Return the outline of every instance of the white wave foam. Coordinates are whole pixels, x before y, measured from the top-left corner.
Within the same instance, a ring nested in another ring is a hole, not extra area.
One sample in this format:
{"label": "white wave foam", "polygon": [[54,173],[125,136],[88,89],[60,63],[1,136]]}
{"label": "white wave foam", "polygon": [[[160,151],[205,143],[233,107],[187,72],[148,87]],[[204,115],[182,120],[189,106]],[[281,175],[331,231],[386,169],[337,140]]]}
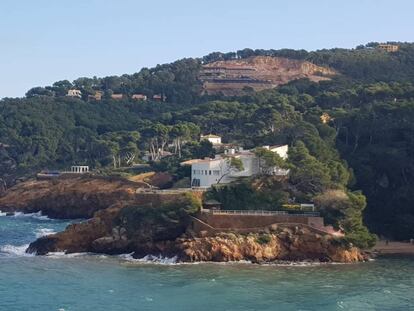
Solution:
{"label": "white wave foam", "polygon": [[81,257],[91,255],[91,253],[70,253],[68,254],[64,252],[50,252],[46,254],[47,257],[52,258],[70,258]]}
{"label": "white wave foam", "polygon": [[53,220],[44,215],[43,216],[41,211],[34,213],[30,213],[16,212],[14,213],[14,217],[31,217],[40,220]]}
{"label": "white wave foam", "polygon": [[36,233],[36,238],[38,238],[54,234],[56,233],[53,229],[45,228],[40,228],[36,230],[35,235]]}
{"label": "white wave foam", "polygon": [[9,245],[4,245],[0,247],[0,252],[7,254],[9,256],[14,256],[18,257],[27,256],[35,256],[31,254],[29,254],[25,252],[29,245],[29,244],[18,246],[7,244]]}
{"label": "white wave foam", "polygon": [[150,264],[172,265],[178,264],[178,258],[177,256],[171,257],[165,257],[160,255],[158,256],[151,255],[147,255],[141,258],[133,258],[132,253],[130,254],[125,254],[119,255],[119,258],[129,262],[139,263]]}
{"label": "white wave foam", "polygon": [[1,216],[5,216],[8,214],[6,212],[2,212],[0,209],[0,218]]}

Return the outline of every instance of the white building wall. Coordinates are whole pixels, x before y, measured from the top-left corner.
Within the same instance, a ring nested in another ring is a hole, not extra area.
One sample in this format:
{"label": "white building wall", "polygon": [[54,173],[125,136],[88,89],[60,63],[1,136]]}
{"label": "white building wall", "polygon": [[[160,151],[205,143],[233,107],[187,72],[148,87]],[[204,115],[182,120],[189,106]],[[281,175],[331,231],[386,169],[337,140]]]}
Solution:
{"label": "white building wall", "polygon": [[[222,159],[215,159],[211,160],[203,160],[197,163],[192,164],[191,169],[191,183],[192,187],[209,187],[214,184],[218,182],[223,174],[222,172],[224,163]],[[223,178],[221,182],[224,182],[224,178]]]}
{"label": "white building wall", "polygon": [[[240,177],[249,177],[260,173],[259,160],[253,153],[247,151],[235,154],[233,153],[228,153],[229,156],[234,156],[241,160],[243,164],[243,170],[239,171],[235,170],[229,173],[229,162],[228,164],[229,159],[221,158],[201,160],[192,164],[191,169],[191,187],[200,187],[207,188],[219,182],[222,183],[229,183],[234,181]],[[280,146],[279,147],[269,148],[268,149],[279,154],[283,159],[287,159],[288,155],[288,145]],[[290,171],[275,167],[271,174],[276,175],[287,175]]]}
{"label": "white building wall", "polygon": [[237,177],[249,177],[258,173],[259,171],[258,159],[252,154],[242,154],[237,156],[242,162],[243,164],[243,170],[241,171],[235,171],[230,174],[230,177],[236,178]]}
{"label": "white building wall", "polygon": [[288,145],[284,145],[282,146],[274,147],[269,149],[270,151],[275,152],[282,158],[286,160],[288,157]]}
{"label": "white building wall", "polygon": [[209,141],[213,144],[221,144],[221,138],[219,137],[215,138],[208,138]]}
{"label": "white building wall", "polygon": [[243,171],[236,171],[229,172],[229,159],[221,158],[209,160],[202,160],[199,162],[192,164],[191,171],[191,183],[192,187],[209,187],[219,182],[222,183],[229,183],[240,177],[248,177],[258,173],[259,172],[258,159],[252,154],[244,155],[243,154],[235,156],[243,162]]}
{"label": "white building wall", "polygon": [[203,140],[207,140],[213,144],[214,145],[218,145],[222,143],[221,141],[221,137],[212,137],[208,135],[201,135],[200,139]]}

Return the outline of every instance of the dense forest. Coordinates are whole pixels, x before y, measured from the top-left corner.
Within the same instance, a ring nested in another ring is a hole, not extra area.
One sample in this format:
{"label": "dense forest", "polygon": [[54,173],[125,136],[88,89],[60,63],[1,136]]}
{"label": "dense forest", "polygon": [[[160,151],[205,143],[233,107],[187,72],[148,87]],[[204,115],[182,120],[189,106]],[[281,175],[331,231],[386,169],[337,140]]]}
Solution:
{"label": "dense forest", "polygon": [[[160,149],[170,151],[173,155],[153,164],[155,169],[169,171],[179,179],[189,173],[178,167],[180,161],[194,157],[212,156],[214,152],[210,144],[197,141],[201,132],[220,134],[225,142],[238,143],[248,149],[255,146],[286,143],[290,145],[289,159],[285,166],[291,169],[288,184],[262,179],[253,183],[242,183],[233,188],[216,189],[215,197],[223,201],[238,202],[239,206],[250,203],[266,207],[285,201],[293,196],[317,202],[328,221],[348,232],[351,240],[363,246],[372,244],[373,238],[363,225],[361,214],[371,231],[391,238],[408,239],[414,236],[414,43],[398,43],[401,49],[391,54],[376,48],[377,43],[370,43],[353,49],[334,49],[309,52],[302,50],[243,50],[232,53],[212,53],[202,58],[181,60],[150,69],[144,68],[136,74],[101,78],[80,78],[72,82],[60,81],[46,87],[36,87],[28,91],[25,98],[6,98],[0,101],[0,173],[5,184],[11,184],[19,177],[31,175],[40,170],[66,168],[72,164],[86,164],[96,169],[107,169],[123,167],[138,163],[145,152],[153,153],[155,159]],[[340,74],[329,81],[316,83],[305,80],[298,80],[271,90],[231,97],[201,95],[201,84],[197,77],[202,64],[214,61],[249,57],[259,55],[275,56],[302,59],[337,70]],[[117,101],[111,98],[113,93],[154,95],[161,94],[167,98],[166,102],[131,100],[129,96]],[[64,96],[71,87],[82,90],[82,98],[72,98]],[[104,95],[101,101],[88,101],[88,95],[92,95],[97,91],[102,91]]]}

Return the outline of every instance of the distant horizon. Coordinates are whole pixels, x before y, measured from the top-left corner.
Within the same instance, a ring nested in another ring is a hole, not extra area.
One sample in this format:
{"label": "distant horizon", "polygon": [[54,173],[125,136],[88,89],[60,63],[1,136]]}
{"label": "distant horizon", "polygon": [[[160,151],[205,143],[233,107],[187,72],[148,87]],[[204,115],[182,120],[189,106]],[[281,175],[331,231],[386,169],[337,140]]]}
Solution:
{"label": "distant horizon", "polygon": [[262,0],[259,5],[253,5],[245,0],[211,1],[206,5],[186,0],[169,1],[155,0],[148,2],[129,0],[118,1],[76,0],[64,4],[45,0],[33,2],[25,0],[3,0],[0,5],[0,38],[2,42],[2,50],[0,54],[0,97],[23,97],[26,92],[33,87],[50,85],[56,81],[65,80],[72,81],[80,77],[101,77],[134,73],[145,67],[149,68],[184,58],[197,58],[216,51],[224,53],[245,48],[260,49],[303,49],[308,51],[336,48],[354,48],[362,43],[391,41],[406,42],[414,41],[413,29],[414,23],[410,15],[414,8],[414,4],[407,0],[397,0],[391,3],[385,0],[353,0],[335,3],[325,0],[306,1],[296,0],[288,2]]}

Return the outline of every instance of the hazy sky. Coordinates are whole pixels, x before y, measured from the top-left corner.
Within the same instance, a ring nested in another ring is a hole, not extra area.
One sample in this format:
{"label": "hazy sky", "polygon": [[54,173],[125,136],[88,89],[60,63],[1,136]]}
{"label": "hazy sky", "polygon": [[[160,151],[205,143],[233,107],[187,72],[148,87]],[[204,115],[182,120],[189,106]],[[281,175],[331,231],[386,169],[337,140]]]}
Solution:
{"label": "hazy sky", "polygon": [[102,76],[136,72],[142,67],[149,67],[181,58],[202,56],[214,51],[226,52],[244,48],[290,48],[311,50],[335,47],[351,47],[372,41],[414,41],[414,0],[266,0],[210,0],[206,1],[188,0],[69,0],[0,0],[0,98],[22,96],[32,87],[49,85],[56,81],[65,79],[72,80],[82,76]]}

